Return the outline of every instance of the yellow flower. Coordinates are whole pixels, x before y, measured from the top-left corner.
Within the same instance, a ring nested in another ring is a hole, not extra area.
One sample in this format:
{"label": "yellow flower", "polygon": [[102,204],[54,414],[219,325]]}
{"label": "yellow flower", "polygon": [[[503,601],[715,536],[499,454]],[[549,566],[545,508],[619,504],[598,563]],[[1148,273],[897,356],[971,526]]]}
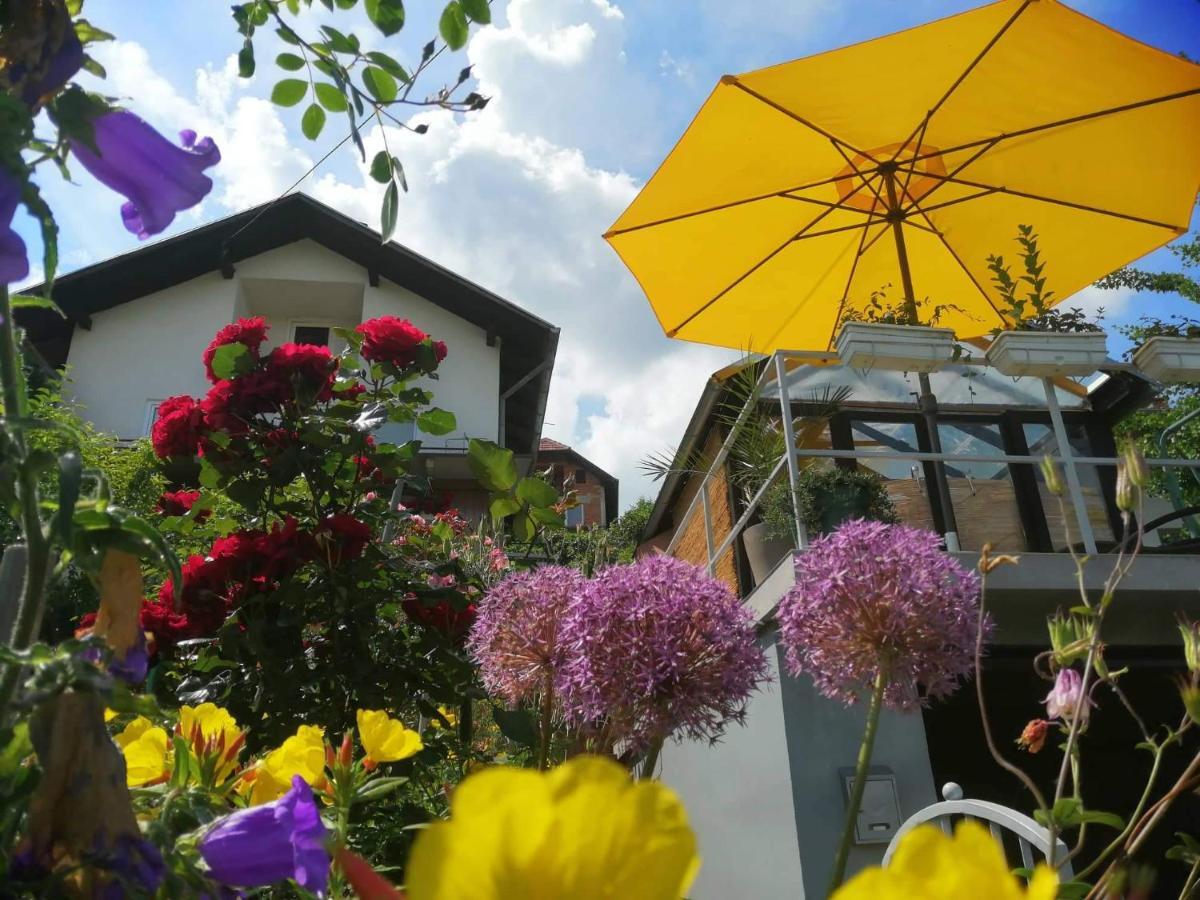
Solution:
{"label": "yellow flower", "polygon": [[452,729],[456,727],[458,722],[458,716],[456,711],[449,707],[439,705],[438,710],[439,714],[445,719],[448,725],[444,726],[441,720],[435,718],[430,720],[430,726],[436,730],[448,727]]}
{"label": "yellow flower", "polygon": [[1054,900],[1059,879],[1046,865],[1039,865],[1027,887],[1011,873],[1001,848],[981,824],[964,820],[958,825],[952,839],[934,825],[922,825],[904,836],[888,868],[872,868],[859,873],[834,894],[832,900],[908,900],[919,897],[925,900],[959,900],[968,896],[975,900]]}
{"label": "yellow flower", "polygon": [[401,721],[390,718],[385,711],[359,709],[356,716],[360,739],[369,759],[376,763],[392,762],[407,759],[423,749],[423,743],[418,732],[406,728]]}
{"label": "yellow flower", "polygon": [[244,780],[239,788],[244,792],[249,790],[251,806],[275,800],[291,788],[293,776],[299,775],[311,786],[317,786],[324,778],[325,758],[324,730],[315,726],[301,725],[294,736],[287,738],[280,747],[267,754],[254,771],[253,776]]}
{"label": "yellow flower", "polygon": [[609,760],[596,757],[578,757],[546,774],[520,769],[495,767],[466,779],[452,797],[451,817],[420,832],[409,863],[406,886],[409,900],[455,897],[464,900],[547,900],[562,897],[584,900],[617,897],[645,900],[677,900],[686,893],[699,868],[695,837],[687,821],[685,810],[675,794],[657,781],[633,782],[623,768]]}
{"label": "yellow flower", "polygon": [[169,743],[167,732],[163,728],[155,726],[146,718],[139,716],[127,725],[114,739],[124,755],[126,767],[126,778],[128,786],[140,786],[160,781],[169,775],[167,750]]}
{"label": "yellow flower", "polygon": [[242,744],[243,732],[236,721],[228,711],[208,701],[194,708],[186,705],[181,707],[179,719],[179,733],[192,747],[198,758],[214,756],[218,759],[215,775],[217,781],[222,782],[230,776],[237,767],[237,756]]}
{"label": "yellow flower", "polygon": [[106,724],[115,718],[120,714],[114,710],[106,707],[104,711],[104,721]]}

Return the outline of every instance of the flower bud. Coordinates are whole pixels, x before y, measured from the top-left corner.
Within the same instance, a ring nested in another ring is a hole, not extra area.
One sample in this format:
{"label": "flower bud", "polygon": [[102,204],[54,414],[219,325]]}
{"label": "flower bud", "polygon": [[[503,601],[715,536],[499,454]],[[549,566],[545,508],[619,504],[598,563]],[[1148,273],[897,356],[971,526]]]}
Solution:
{"label": "flower bud", "polygon": [[1200,671],[1200,621],[1190,621],[1181,615],[1178,624],[1183,642],[1185,658],[1188,670],[1194,673]]}
{"label": "flower bud", "polygon": [[1031,754],[1038,753],[1044,746],[1051,723],[1043,719],[1035,719],[1027,723],[1016,743]]}
{"label": "flower bud", "polygon": [[1127,464],[1122,463],[1118,465],[1116,483],[1116,505],[1123,514],[1132,513],[1136,506],[1137,490],[1131,480]]}
{"label": "flower bud", "polygon": [[1150,471],[1142,452],[1132,443],[1128,443],[1122,453],[1130,482],[1137,488],[1144,489],[1149,485],[1150,477]]}
{"label": "flower bud", "polygon": [[338,764],[347,769],[351,765],[353,749],[352,731],[348,730],[344,734],[342,743],[339,749]]}
{"label": "flower bud", "polygon": [[1181,698],[1186,712],[1193,723],[1200,723],[1200,688],[1189,682],[1181,681],[1179,686]]}
{"label": "flower bud", "polygon": [[1041,463],[1041,469],[1045,483],[1049,491],[1056,496],[1062,496],[1064,493],[1064,487],[1059,472],[1057,464],[1051,456],[1043,456]]}
{"label": "flower bud", "polygon": [[335,767],[336,762],[333,748],[327,741],[324,745],[325,764],[327,768],[331,769]]}
{"label": "flower bud", "polygon": [[1074,662],[1087,656],[1089,630],[1087,622],[1081,617],[1057,614],[1046,620],[1054,659],[1060,668],[1068,667]]}

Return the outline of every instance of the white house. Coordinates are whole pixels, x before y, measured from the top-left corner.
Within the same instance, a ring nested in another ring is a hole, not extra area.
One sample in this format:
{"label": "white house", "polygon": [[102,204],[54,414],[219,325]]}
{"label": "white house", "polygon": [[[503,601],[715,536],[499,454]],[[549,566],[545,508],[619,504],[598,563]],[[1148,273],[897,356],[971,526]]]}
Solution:
{"label": "white house", "polygon": [[[177,394],[203,395],[208,390],[200,355],[218,329],[240,317],[262,315],[269,321],[271,346],[291,341],[326,344],[340,350],[333,327],[350,327],[381,314],[406,318],[449,346],[449,355],[431,388],[437,405],[456,414],[458,430],[442,437],[422,435],[424,459],[440,482],[469,484],[463,454],[469,437],[485,438],[504,444],[528,464],[537,451],[558,337],[558,328],[396,243],[382,243],[374,231],[303,194],[299,193],[67,274],[55,281],[54,298],[67,315],[65,320],[44,310],[23,310],[22,321],[33,344],[51,366],[68,368],[68,395],[97,428],[125,439],[147,435],[159,401]],[[412,438],[411,426],[389,426],[410,431],[384,435],[393,440]]]}

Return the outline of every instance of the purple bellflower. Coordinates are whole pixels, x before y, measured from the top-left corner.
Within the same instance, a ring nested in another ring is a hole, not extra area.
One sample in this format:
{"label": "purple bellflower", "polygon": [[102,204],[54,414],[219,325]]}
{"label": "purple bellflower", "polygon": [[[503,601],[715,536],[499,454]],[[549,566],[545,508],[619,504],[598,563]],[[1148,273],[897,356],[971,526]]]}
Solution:
{"label": "purple bellflower", "polygon": [[299,775],[293,777],[291,789],[278,800],[238,811],[217,820],[200,841],[199,851],[209,868],[213,879],[225,885],[236,887],[254,887],[270,885],[292,877],[301,887],[320,896],[327,891],[331,859],[326,844],[327,832],[310,788]]}
{"label": "purple bellflower", "polygon": [[71,139],[72,151],[86,169],[99,181],[128,199],[120,209],[125,228],[142,239],[158,234],[170,225],[176,213],[196,205],[211,191],[212,181],[203,171],[220,161],[219,150],[211,138],[197,139],[196,131],[186,130],[180,133],[182,147],[174,145],[132,112],[117,109],[93,119],[94,139],[98,154],[75,137]]}
{"label": "purple bellflower", "polygon": [[10,225],[21,195],[21,181],[0,164],[0,284],[9,284],[20,281],[28,275],[29,269],[25,243],[21,237]]}
{"label": "purple bellflower", "polygon": [[928,699],[949,695],[973,670],[980,586],[978,576],[941,550],[938,536],[926,530],[865,520],[853,520],[814,541],[795,561],[795,584],[780,602],[777,614],[790,673],[808,673],[822,695],[850,705],[869,692],[880,670],[885,676],[884,704],[895,709],[915,709]]}

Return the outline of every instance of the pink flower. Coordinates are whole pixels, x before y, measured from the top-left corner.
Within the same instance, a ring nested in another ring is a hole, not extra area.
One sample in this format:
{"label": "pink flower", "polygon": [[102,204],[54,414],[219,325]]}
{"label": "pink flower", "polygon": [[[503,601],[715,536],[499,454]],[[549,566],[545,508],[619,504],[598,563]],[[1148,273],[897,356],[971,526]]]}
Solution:
{"label": "pink flower", "polygon": [[449,574],[442,576],[431,574],[427,580],[430,587],[435,588],[445,588],[454,587],[457,582],[454,574]]}
{"label": "pink flower", "polygon": [[913,709],[929,699],[949,695],[973,670],[978,620],[979,578],[941,550],[938,535],[920,529],[855,519],[817,540],[795,559],[795,584],[780,602],[777,616],[791,674],[808,673],[823,696],[850,704],[869,690],[881,668],[886,677],[885,705],[895,709]]}
{"label": "pink flower", "polygon": [[1080,707],[1081,724],[1086,723],[1089,714],[1090,700],[1086,700],[1080,705],[1082,693],[1082,677],[1074,668],[1065,668],[1058,671],[1053,688],[1044,699],[1048,718],[1052,720],[1060,718],[1069,722],[1073,718],[1076,707]]}

